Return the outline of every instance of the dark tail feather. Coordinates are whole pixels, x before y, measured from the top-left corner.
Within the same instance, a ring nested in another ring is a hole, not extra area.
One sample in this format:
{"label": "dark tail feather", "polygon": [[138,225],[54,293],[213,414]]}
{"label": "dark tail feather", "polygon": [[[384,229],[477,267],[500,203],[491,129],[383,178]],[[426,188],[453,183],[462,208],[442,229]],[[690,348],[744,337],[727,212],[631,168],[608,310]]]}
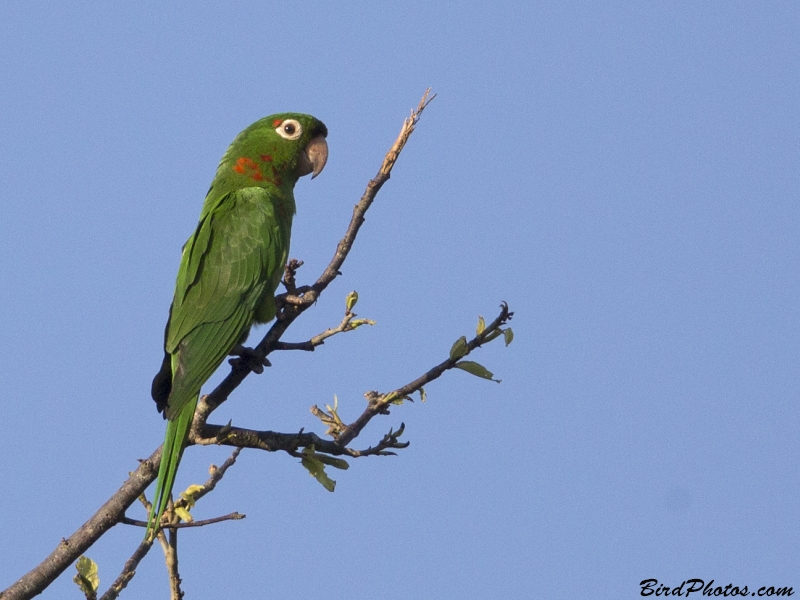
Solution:
{"label": "dark tail feather", "polygon": [[166,419],[165,411],[172,387],[172,377],[171,354],[165,353],[161,368],[154,378],[151,387],[151,395],[156,403],[158,411],[163,413]]}

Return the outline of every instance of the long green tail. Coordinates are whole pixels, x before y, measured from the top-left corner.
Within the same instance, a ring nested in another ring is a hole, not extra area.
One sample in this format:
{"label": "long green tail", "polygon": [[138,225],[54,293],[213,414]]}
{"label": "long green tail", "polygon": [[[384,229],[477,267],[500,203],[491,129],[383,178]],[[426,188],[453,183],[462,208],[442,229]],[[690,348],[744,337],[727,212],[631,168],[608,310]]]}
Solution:
{"label": "long green tail", "polygon": [[168,421],[159,470],[155,493],[148,518],[148,525],[146,530],[145,539],[149,539],[155,534],[156,528],[167,506],[174,483],[175,476],[185,447],[198,399],[196,395],[194,400],[185,406],[174,420]]}

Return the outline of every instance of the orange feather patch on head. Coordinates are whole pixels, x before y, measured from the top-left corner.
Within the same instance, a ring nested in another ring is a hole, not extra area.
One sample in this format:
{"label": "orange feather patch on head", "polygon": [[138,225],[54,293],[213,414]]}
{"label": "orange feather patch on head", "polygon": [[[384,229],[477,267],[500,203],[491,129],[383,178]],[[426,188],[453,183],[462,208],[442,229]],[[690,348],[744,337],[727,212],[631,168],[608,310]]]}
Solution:
{"label": "orange feather patch on head", "polygon": [[249,157],[241,157],[237,159],[236,163],[232,168],[236,173],[243,174],[248,174],[250,178],[256,181],[260,181],[264,179],[257,163]]}
{"label": "orange feather patch on head", "polygon": [[282,119],[275,119],[273,122],[273,126],[276,127],[280,125],[283,121]]}

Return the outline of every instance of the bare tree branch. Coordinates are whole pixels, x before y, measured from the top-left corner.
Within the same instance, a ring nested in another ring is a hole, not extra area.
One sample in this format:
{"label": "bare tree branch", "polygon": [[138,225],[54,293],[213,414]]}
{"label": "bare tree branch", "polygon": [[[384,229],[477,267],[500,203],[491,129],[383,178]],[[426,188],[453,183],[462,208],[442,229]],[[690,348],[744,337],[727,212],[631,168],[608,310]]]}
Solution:
{"label": "bare tree branch", "polygon": [[[241,447],[237,447],[221,466],[211,465],[209,478],[202,486],[191,486],[191,498],[187,498],[184,491],[178,500],[172,503],[162,519],[168,522],[160,527],[171,529],[176,528],[202,526],[226,520],[239,520],[245,518],[243,514],[235,513],[203,521],[193,521],[186,523],[181,523],[175,514],[175,508],[185,508],[190,509],[198,500],[212,491],[224,476],[228,468],[235,463],[241,451]],[[146,528],[149,524],[145,521],[133,519],[125,516],[120,520],[121,523]],[[145,507],[148,512],[150,505],[145,502]]]}
{"label": "bare tree branch", "polygon": [[[237,447],[221,466],[217,467],[214,465],[211,466],[209,479],[197,490],[191,494],[191,501],[182,495],[173,505],[178,508],[190,508],[200,499],[215,489],[216,486],[224,476],[228,468],[232,466],[236,461],[241,451],[241,447]],[[244,518],[244,514],[239,516],[229,518]],[[220,518],[219,520],[228,520]]]}
{"label": "bare tree branch", "polygon": [[182,581],[178,571],[178,555],[177,551],[178,541],[178,533],[176,528],[170,528],[166,536],[163,531],[159,533],[158,538],[164,552],[166,565],[170,586],[170,600],[181,600],[183,596],[180,586]]}
{"label": "bare tree branch", "polygon": [[329,328],[313,337],[308,341],[296,343],[291,343],[279,341],[275,344],[273,350],[293,350],[314,351],[316,347],[324,344],[325,340],[337,334],[353,331],[363,325],[376,325],[375,321],[368,319],[356,319],[356,314],[347,309],[341,322],[335,327]]}
{"label": "bare tree branch", "polygon": [[413,393],[420,391],[424,386],[440,377],[446,371],[454,368],[474,350],[502,335],[503,327],[512,319],[513,313],[504,301],[497,317],[470,341],[465,340],[463,350],[437,365],[412,381],[388,393],[367,392],[368,406],[354,422],[348,425],[342,423],[337,414],[324,411],[315,405],[310,410],[329,427],[328,432],[335,440],[324,440],[312,432],[292,434],[255,430],[236,427],[205,424],[193,431],[193,443],[201,445],[217,444],[264,450],[269,452],[284,451],[294,456],[297,448],[313,446],[317,452],[338,456],[357,457],[392,454],[386,449],[407,447],[407,443],[401,443],[396,440],[403,433],[403,427],[394,433],[390,432],[377,446],[360,451],[346,446],[356,438],[373,417],[379,414],[387,414],[390,404],[407,399]]}
{"label": "bare tree branch", "polygon": [[[194,520],[190,522],[184,522],[172,523],[167,526],[168,529],[180,529],[201,527],[225,521],[246,519],[246,515],[236,512],[225,515],[201,520]],[[145,528],[148,523],[142,520],[132,519],[128,517],[123,517],[119,523]]]}
{"label": "bare tree branch", "polygon": [[100,509],[70,537],[62,540],[51,554],[38,566],[24,576],[1,594],[2,600],[27,599],[39,594],[108,530],[119,522],[127,509],[135,502],[137,498],[156,477],[161,454],[160,446],[148,459],[141,461],[139,467],[130,475],[128,479]]}
{"label": "bare tree branch", "polygon": [[[456,367],[459,362],[473,350],[498,336],[502,326],[506,324],[513,316],[506,303],[502,303],[500,313],[493,322],[466,344],[464,352],[456,357],[452,356],[409,383],[388,393],[369,392],[365,394],[368,400],[368,406],[358,418],[339,433],[334,435],[337,445],[346,446],[357,436],[376,414],[387,414],[389,405],[396,401],[406,399],[411,394],[421,390],[423,386],[438,378],[446,371]],[[365,455],[360,452],[359,456]]]}
{"label": "bare tree branch", "polygon": [[136,569],[141,561],[149,551],[152,546],[152,540],[147,539],[141,542],[131,557],[126,562],[121,573],[104,594],[100,598],[100,600],[115,600],[133,577]]}

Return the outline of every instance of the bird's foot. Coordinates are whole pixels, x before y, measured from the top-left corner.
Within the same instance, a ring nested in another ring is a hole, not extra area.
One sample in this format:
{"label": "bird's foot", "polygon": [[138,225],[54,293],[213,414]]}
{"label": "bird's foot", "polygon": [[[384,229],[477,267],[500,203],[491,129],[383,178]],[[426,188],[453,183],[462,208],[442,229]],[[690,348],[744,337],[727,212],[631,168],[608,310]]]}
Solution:
{"label": "bird's foot", "polygon": [[258,374],[263,373],[264,367],[269,367],[271,364],[266,357],[260,357],[256,351],[251,348],[245,347],[240,344],[236,344],[229,354],[236,357],[229,360],[228,363],[237,368],[246,368]]}

